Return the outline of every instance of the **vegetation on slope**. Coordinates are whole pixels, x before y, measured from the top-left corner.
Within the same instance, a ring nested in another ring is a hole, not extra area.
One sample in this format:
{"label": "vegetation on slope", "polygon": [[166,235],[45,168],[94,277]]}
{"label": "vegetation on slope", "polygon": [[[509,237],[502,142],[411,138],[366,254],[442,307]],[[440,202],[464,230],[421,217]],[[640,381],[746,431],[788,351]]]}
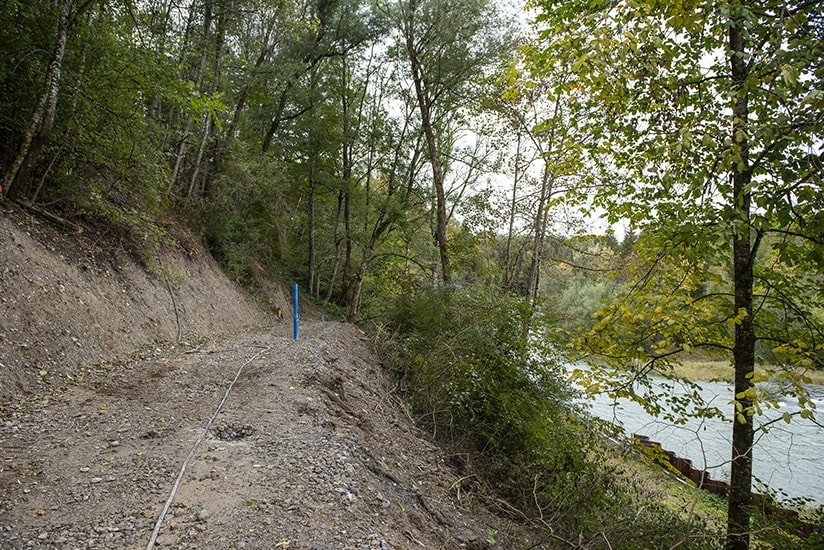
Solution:
{"label": "vegetation on slope", "polygon": [[529,333],[530,309],[525,301],[493,289],[469,288],[458,290],[428,290],[399,299],[385,328],[392,334],[387,348],[417,421],[468,463],[467,480],[487,497],[507,499],[506,509],[544,528],[548,539],[588,548],[669,547],[678,543],[693,548],[712,548],[718,545],[717,531],[699,515],[678,513],[678,507],[664,500],[658,490],[640,481],[619,457],[618,450],[606,441],[591,422],[574,409],[571,390],[565,382],[565,370],[552,349],[538,344],[543,338]]}

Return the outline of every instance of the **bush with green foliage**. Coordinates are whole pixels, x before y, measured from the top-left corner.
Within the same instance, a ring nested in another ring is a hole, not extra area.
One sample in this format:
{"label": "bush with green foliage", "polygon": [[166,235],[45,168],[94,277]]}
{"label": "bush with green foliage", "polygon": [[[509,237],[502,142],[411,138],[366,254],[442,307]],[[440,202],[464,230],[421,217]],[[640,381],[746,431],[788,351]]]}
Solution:
{"label": "bush with green foliage", "polygon": [[277,161],[259,158],[247,145],[239,141],[233,143],[224,163],[222,173],[216,178],[209,200],[199,201],[189,211],[190,221],[203,235],[210,251],[234,281],[248,288],[254,288],[256,277],[252,260],[259,262],[271,272],[284,274],[299,270],[299,258],[294,257],[300,250],[293,241],[293,210],[284,196],[285,180],[283,173],[284,168]]}
{"label": "bush with green foliage", "polygon": [[[421,422],[442,438],[478,450],[503,480],[510,475],[513,458],[524,464],[539,460],[534,451],[552,441],[579,440],[583,428],[571,422],[546,431],[549,418],[568,414],[569,393],[562,381],[563,368],[550,355],[538,352],[530,344],[526,329],[530,313],[525,303],[493,290],[479,290],[474,288],[470,291],[435,289],[399,298],[390,323],[401,343],[400,374],[410,392],[411,403]],[[582,453],[576,452],[575,445],[556,445],[570,450],[557,453],[554,470],[580,467]],[[544,456],[542,466],[549,466]]]}
{"label": "bush with green foliage", "polygon": [[[416,419],[440,441],[467,456],[475,472],[483,472],[485,484],[552,533],[554,539],[586,541],[582,547],[607,548],[667,547],[683,540],[688,548],[714,547],[716,539],[708,536],[705,526],[696,527],[665,506],[627,476],[616,472],[614,465],[604,458],[608,453],[603,439],[573,407],[573,396],[565,380],[565,367],[539,336],[529,333],[531,310],[525,302],[495,289],[469,287],[449,289],[430,289],[400,297],[387,325],[394,335],[386,345]],[[687,536],[697,529],[700,537]]]}

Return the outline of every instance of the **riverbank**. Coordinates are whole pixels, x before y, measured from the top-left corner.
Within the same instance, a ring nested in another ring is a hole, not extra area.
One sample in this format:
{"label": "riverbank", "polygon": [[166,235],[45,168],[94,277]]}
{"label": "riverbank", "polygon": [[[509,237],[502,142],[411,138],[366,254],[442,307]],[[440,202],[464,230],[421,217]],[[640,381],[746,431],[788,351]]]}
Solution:
{"label": "riverbank", "polygon": [[[674,375],[693,381],[719,381],[732,383],[734,373],[729,361],[721,361],[698,359],[684,360],[675,367]],[[810,381],[804,381],[809,384],[824,385],[824,371],[805,370],[795,370],[793,373]],[[782,367],[757,365],[755,374],[771,377],[780,372]]]}
{"label": "riverbank", "polygon": [[[765,409],[764,414],[757,417],[758,434],[754,453],[755,459],[753,472],[760,482],[754,489],[760,489],[760,485],[765,484],[779,493],[780,500],[803,499],[819,505],[824,502],[824,485],[819,474],[819,457],[824,455],[824,429],[809,420],[800,417],[800,408],[797,401],[787,396],[778,400],[775,408]],[[613,400],[603,394],[582,403],[593,416],[620,425],[626,434],[640,433],[662,443],[665,448],[693,461],[699,469],[711,471],[714,479],[727,479],[732,426],[730,418],[686,418],[683,423],[675,423],[649,415],[639,404],[627,399]],[[698,392],[703,401],[717,406],[726,413],[733,398],[732,384],[725,382],[698,382]],[[824,388],[820,386],[809,386],[810,398],[820,409],[824,404]],[[678,387],[675,392],[681,394],[689,390]],[[784,421],[786,413],[792,417],[790,424]]]}

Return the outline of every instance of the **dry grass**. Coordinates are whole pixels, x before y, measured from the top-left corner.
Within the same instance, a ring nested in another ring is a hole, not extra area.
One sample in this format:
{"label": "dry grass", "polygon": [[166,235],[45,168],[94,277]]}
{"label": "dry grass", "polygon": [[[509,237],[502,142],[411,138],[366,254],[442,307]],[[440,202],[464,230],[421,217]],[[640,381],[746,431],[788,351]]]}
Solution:
{"label": "dry grass", "polygon": [[[733,382],[733,370],[729,362],[697,359],[698,360],[685,360],[675,367],[675,375],[694,381],[720,381]],[[824,385],[824,371],[803,370],[796,373],[808,378],[811,384]],[[770,371],[779,370],[775,367],[756,366],[756,372],[760,374]]]}

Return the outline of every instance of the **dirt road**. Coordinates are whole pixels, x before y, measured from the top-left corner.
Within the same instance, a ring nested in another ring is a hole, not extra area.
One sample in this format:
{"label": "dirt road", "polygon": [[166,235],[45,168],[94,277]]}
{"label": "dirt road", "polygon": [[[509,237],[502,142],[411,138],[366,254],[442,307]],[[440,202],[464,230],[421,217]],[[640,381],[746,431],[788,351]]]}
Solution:
{"label": "dirt road", "polygon": [[529,547],[529,541],[505,521],[461,493],[464,481],[449,465],[449,458],[411,424],[359,330],[351,325],[316,322],[302,329],[302,339],[295,343],[285,322],[272,330],[235,336],[194,347],[154,348],[124,363],[78,368],[67,386],[16,399],[4,413],[0,433],[1,468],[0,539],[3,548],[298,548],[302,549],[443,548],[486,548],[492,540],[501,548]]}

